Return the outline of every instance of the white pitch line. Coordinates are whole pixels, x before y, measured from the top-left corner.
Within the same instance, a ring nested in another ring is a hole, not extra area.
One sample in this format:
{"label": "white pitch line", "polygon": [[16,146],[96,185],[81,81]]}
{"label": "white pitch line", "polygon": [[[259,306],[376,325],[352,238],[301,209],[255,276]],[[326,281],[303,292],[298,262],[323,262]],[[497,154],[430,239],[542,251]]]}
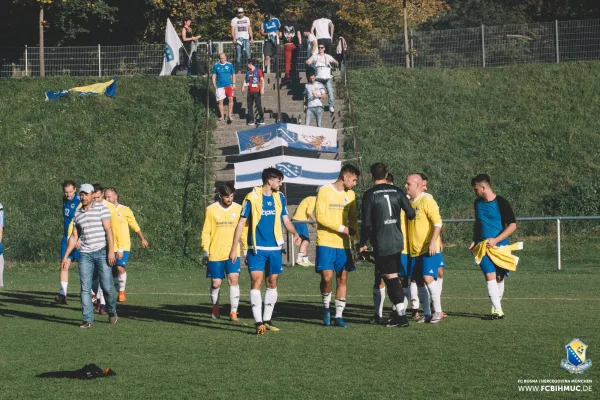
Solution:
{"label": "white pitch line", "polygon": [[[600,298],[595,297],[591,298],[576,298],[556,297],[552,298],[540,297],[503,297],[502,301],[507,300],[542,301],[546,300],[551,301],[600,301]],[[146,292],[127,292],[127,294],[136,295],[149,295],[172,296],[190,296],[194,297],[201,296],[211,296],[207,293],[174,293],[170,292],[162,293],[156,292],[152,293]],[[300,294],[280,293],[279,298],[292,297],[316,297],[320,298],[321,294]],[[442,296],[442,299],[451,300],[489,300],[489,297],[451,297]],[[372,298],[372,295],[353,295],[349,298]]]}

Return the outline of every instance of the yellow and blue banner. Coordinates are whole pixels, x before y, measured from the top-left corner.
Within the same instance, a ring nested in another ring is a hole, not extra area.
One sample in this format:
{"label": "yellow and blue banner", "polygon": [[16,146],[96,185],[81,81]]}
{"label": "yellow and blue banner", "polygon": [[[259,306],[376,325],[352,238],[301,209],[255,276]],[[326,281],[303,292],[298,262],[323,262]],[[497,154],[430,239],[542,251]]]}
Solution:
{"label": "yellow and blue banner", "polygon": [[276,123],[278,124],[266,125],[251,129],[237,132],[238,145],[240,154],[251,154],[279,147],[287,147],[307,151],[325,153],[338,153],[337,130],[333,129],[285,123]]}
{"label": "yellow and blue banner", "polygon": [[107,82],[97,83],[90,85],[78,87],[73,88],[64,90],[57,92],[47,91],[45,94],[46,101],[51,100],[55,100],[65,96],[70,92],[76,93],[80,95],[91,95],[104,94],[109,97],[116,97],[117,82],[118,78],[116,77],[111,80]]}

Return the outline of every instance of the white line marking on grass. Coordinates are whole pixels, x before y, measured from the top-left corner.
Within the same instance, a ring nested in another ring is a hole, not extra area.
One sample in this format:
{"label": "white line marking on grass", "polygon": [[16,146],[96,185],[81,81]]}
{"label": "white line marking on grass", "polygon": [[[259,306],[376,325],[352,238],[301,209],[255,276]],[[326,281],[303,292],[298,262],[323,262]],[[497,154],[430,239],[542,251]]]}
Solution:
{"label": "white line marking on grass", "polygon": [[[550,301],[600,301],[600,298],[595,297],[587,298],[577,298],[555,297],[503,297],[502,301],[506,300],[543,301],[545,300]],[[155,292],[151,293],[147,292],[127,292],[127,294],[136,295],[184,296],[190,296],[194,297],[199,296],[209,296],[209,293],[191,293]],[[449,296],[451,297],[442,296],[442,299],[451,300],[489,300],[489,297],[457,297]],[[279,297],[316,297],[320,298],[321,294],[299,294],[287,293],[279,293]],[[372,298],[372,295],[351,295],[350,298]]]}

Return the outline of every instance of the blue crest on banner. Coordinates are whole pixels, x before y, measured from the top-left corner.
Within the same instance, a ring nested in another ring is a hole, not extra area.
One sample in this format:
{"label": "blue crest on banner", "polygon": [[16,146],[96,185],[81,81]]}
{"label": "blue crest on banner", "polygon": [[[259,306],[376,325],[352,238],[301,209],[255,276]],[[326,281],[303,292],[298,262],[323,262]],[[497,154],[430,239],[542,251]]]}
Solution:
{"label": "blue crest on banner", "polygon": [[165,43],[165,47],[164,51],[165,59],[167,62],[173,61],[174,59],[174,54],[173,50],[169,44],[167,43]]}
{"label": "blue crest on banner", "polygon": [[284,175],[286,177],[290,178],[294,178],[298,177],[302,175],[302,167],[288,162],[284,162],[276,165],[276,168],[280,170]]}

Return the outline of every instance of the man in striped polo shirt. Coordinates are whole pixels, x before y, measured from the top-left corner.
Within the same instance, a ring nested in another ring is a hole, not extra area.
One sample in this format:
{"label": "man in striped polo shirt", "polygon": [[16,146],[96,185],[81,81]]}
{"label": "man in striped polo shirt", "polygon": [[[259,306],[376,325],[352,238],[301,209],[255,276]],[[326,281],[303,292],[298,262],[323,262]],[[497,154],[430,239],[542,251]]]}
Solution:
{"label": "man in striped polo shirt", "polygon": [[99,276],[100,284],[106,300],[106,308],[109,315],[109,323],[114,325],[117,321],[116,304],[116,298],[112,284],[112,267],[115,263],[114,240],[111,225],[111,217],[110,212],[104,204],[94,202],[92,195],[95,188],[89,184],[83,184],[80,188],[80,196],[82,207],[76,211],[73,221],[76,228],[69,239],[68,246],[62,261],[63,266],[69,262],[68,257],[75,247],[79,238],[81,243],[79,263],[79,270],[81,286],[81,300],[83,316],[83,322],[79,328],[92,328],[94,318],[91,289],[94,272]]}

